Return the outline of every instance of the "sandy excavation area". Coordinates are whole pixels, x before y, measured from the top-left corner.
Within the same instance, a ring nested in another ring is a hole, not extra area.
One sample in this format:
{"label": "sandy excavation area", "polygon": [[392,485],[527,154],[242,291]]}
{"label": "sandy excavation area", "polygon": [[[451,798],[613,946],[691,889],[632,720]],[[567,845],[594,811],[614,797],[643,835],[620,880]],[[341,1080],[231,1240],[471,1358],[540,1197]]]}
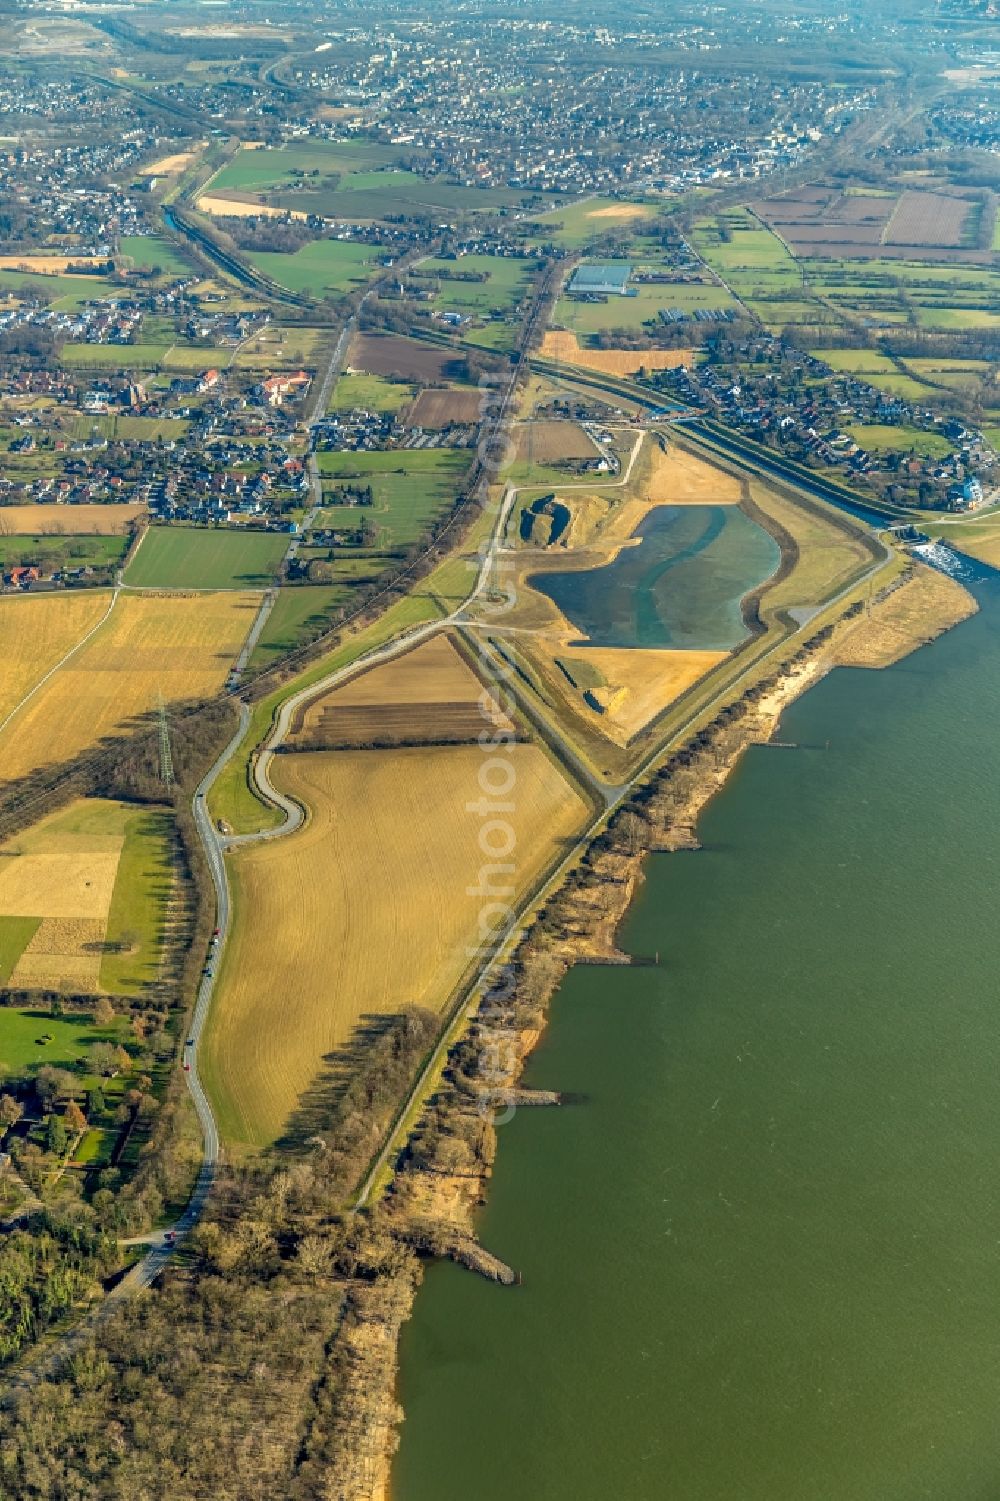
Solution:
{"label": "sandy excavation area", "polygon": [[241,198],[232,198],[218,194],[205,194],[198,198],[196,206],[199,211],[218,217],[243,217],[290,218],[294,220],[305,221],[308,216],[304,211],[282,209],[252,200]]}
{"label": "sandy excavation area", "polygon": [[141,175],[145,177],[172,175],[182,172],[194,161],[199,151],[206,143],[201,141],[198,147],[164,156],[143,169]]}
{"label": "sandy excavation area", "polygon": [[104,266],[107,262],[107,258],[84,254],[35,254],[16,253],[12,254],[0,254],[0,269],[22,271],[38,274],[58,275],[66,273],[69,267],[91,267]]}
{"label": "sandy excavation area", "polygon": [[650,217],[654,210],[642,205],[629,203],[607,205],[589,212],[587,218],[593,220],[623,222]]}
{"label": "sandy excavation area", "polygon": [[543,357],[614,375],[632,376],[644,368],[648,370],[670,369],[693,364],[693,351],[685,348],[664,350],[651,349],[633,350],[591,349],[581,346],[575,333],[568,330],[549,330],[544,337],[541,349]]}

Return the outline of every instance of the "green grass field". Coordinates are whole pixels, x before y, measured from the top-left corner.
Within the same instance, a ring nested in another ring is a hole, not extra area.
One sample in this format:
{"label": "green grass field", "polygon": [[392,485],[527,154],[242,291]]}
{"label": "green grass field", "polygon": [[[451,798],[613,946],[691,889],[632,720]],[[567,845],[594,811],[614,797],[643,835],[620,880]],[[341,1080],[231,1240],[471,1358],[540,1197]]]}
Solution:
{"label": "green grass field", "polygon": [[448,558],[407,595],[390,606],[372,624],[343,640],[336,648],[252,707],[250,722],[240,748],[223,769],[209,797],[212,818],[222,818],[235,833],[246,833],[274,827],[280,820],[280,814],[260,802],[251,789],[247,772],[249,757],[266,736],[276,709],[287,696],[318,681],[415,625],[446,616],[457,603],[468,597],[477,572],[477,549],[484,545],[496,516],[496,503],[484,507],[466,534],[461,557]]}
{"label": "green grass field", "polygon": [[[576,248],[608,235],[628,234],[636,224],[660,218],[661,204],[654,199],[633,203],[597,196],[575,203],[568,203],[546,211],[535,211],[530,216],[542,227],[546,239],[565,247]],[[639,215],[633,211],[640,207],[643,212]]]}
{"label": "green grass field", "polygon": [[782,243],[768,230],[762,227],[733,228],[731,240],[713,243],[710,256],[706,255],[713,267],[721,273],[744,271],[786,271],[794,262]]}
{"label": "green grass field", "polygon": [[136,809],[108,803],[104,824],[110,829],[113,819],[126,833],[108,916],[107,942],[122,944],[122,953],[106,952],[101,960],[100,987],[113,994],[137,995],[157,979],[164,934],[166,907],[174,887],[170,844],[171,818],[167,812],[154,809]]}
{"label": "green grass field", "polygon": [[244,833],[271,828],[282,821],[279,813],[263,804],[251,790],[247,772],[249,754],[265,737],[277,706],[292,692],[309,685],[355,660],[365,652],[388,642],[405,630],[427,621],[442,618],[445,612],[434,590],[436,572],[419,584],[415,590],[392,605],[370,626],[347,639],[334,650],[314,663],[298,676],[255,705],[244,740],[215,783],[209,799],[212,818],[223,820],[234,833]]}
{"label": "green grass field", "polygon": [[288,545],[288,538],[279,533],[215,529],[192,526],[151,527],[126,570],[125,582],[133,586],[155,588],[235,589],[264,588],[272,582]]}
{"label": "green grass field", "polygon": [[468,213],[485,212],[498,207],[519,205],[528,195],[520,190],[467,188],[433,179],[425,179],[399,165],[406,157],[398,148],[367,143],[332,143],[324,150],[317,142],[301,148],[242,150],[207,186],[208,193],[235,191],[257,193],[276,206],[356,220],[379,218],[387,214]]}
{"label": "green grass field", "polygon": [[109,567],[120,561],[128,544],[128,538],[123,536],[77,535],[0,535],[0,568],[6,570],[13,567],[37,565],[45,571],[58,568],[74,568],[88,566],[95,568]]}
{"label": "green grass field", "polygon": [[49,275],[0,269],[0,287],[18,291],[22,295],[38,290],[45,299],[50,299],[50,305],[57,310],[72,310],[90,301],[104,300],[114,293],[120,294],[121,290],[100,276]]}
{"label": "green grass field", "polygon": [[347,411],[357,408],[380,412],[397,412],[414,400],[418,387],[409,383],[391,381],[383,377],[364,374],[343,374],[337,381],[330,399],[330,411]]}
{"label": "green grass field", "polygon": [[933,399],[935,393],[933,388],[909,376],[897,373],[887,374],[876,372],[865,377],[870,384],[891,394],[899,396],[910,401],[920,401]]}
{"label": "green grass field", "polygon": [[841,320],[837,313],[817,301],[807,301],[800,298],[762,298],[746,293],[747,306],[769,329],[776,330],[792,325],[810,328],[829,325],[841,326]]}
{"label": "green grass field", "polygon": [[176,439],[186,435],[191,423],[186,419],[166,417],[160,418],[108,414],[99,416],[81,415],[72,419],[70,427],[71,437],[85,441],[96,432],[109,439],[122,439],[157,442],[172,438]]}
{"label": "green grass field", "polygon": [[250,659],[252,670],[266,668],[274,661],[312,637],[318,630],[330,627],[337,610],[351,602],[352,584],[336,582],[328,585],[299,585],[281,588],[258,643]]}
{"label": "green grass field", "polygon": [[352,171],[342,176],[336,185],[314,187],[310,182],[294,189],[267,190],[267,201],[280,208],[300,209],[355,222],[405,214],[416,216],[458,215],[490,212],[500,207],[518,207],[527,195],[519,190],[466,187],[443,182],[439,178],[427,179],[409,171]]}
{"label": "green grass field", "polygon": [[291,291],[303,292],[319,300],[329,294],[342,294],[365,284],[381,270],[379,249],[370,245],[332,239],[325,239],[312,242],[291,255],[271,252],[252,252],[246,257],[263,273]]}
{"label": "green grass field", "polygon": [[[507,316],[524,297],[536,268],[536,262],[520,259],[470,254],[455,261],[431,259],[420,264],[418,284],[425,285],[425,273],[431,273],[439,277],[439,289],[434,300],[435,307],[442,311],[456,311],[465,315],[486,316],[494,310]],[[484,281],[470,281],[455,279],[464,275],[485,275]]]}
{"label": "green grass field", "polygon": [[73,1158],[74,1162],[90,1168],[102,1167],[110,1162],[118,1135],[117,1131],[102,1127],[91,1127],[86,1130],[81,1139]]}
{"label": "green grass field", "polygon": [[450,449],[400,450],[369,453],[322,453],[318,455],[319,470],[326,479],[356,480],[372,486],[375,503],[362,512],[378,527],[380,548],[398,548],[418,540],[428,524],[445,510],[460,492],[463,479],[472,461],[468,452]]}
{"label": "green grass field", "polygon": [[582,337],[616,329],[636,330],[651,320],[656,320],[660,309],[680,308],[688,312],[695,308],[720,309],[736,306],[736,300],[725,288],[709,283],[691,285],[641,284],[636,286],[636,297],[609,296],[604,303],[583,302],[567,296],[558,298],[551,323],[573,331]]}
{"label": "green grass field", "polygon": [[0,916],[0,985],[6,985],[18,960],[40,925],[41,918],[28,917]]}
{"label": "green grass field", "polygon": [[953,359],[914,358],[905,360],[905,369],[917,379],[954,390],[976,390],[987,377],[990,367],[986,361]]}
{"label": "green grass field", "polygon": [[148,271],[158,268],[165,274],[179,276],[192,274],[193,267],[180,253],[175,245],[165,238],[153,235],[122,236],[120,243],[120,250],[123,257],[137,270]]}
{"label": "green grass field", "polygon": [[292,148],[241,149],[210,183],[207,191],[258,191],[300,180],[306,182],[314,179],[310,175],[316,173],[325,176],[361,171],[382,165],[388,166],[399,160],[398,148],[365,142],[311,143]]}
{"label": "green grass field", "polygon": [[233,348],[224,346],[219,347],[187,346],[178,342],[167,349],[162,362],[164,372],[181,373],[201,372],[213,367],[227,368],[233,357]]}
{"label": "green grass field", "polygon": [[815,349],[811,351],[812,355],[826,364],[834,371],[855,374],[884,373],[891,374],[897,370],[894,362],[886,355],[865,349]]}
{"label": "green grass field", "polygon": [[[318,356],[318,346],[325,344],[332,347],[333,331],[325,328],[297,327],[284,327],[272,324],[257,337],[250,339],[240,347],[233,362],[238,369],[252,369],[270,371],[288,368],[297,369],[303,366],[313,369]],[[222,356],[224,364],[233,357],[231,349]]]}
{"label": "green grass field", "polygon": [[[67,343],[63,346],[60,357],[62,364],[68,368],[79,367],[97,367],[119,370],[153,370],[163,363],[169,346],[164,343],[157,344],[141,343],[124,345],[120,344]],[[207,358],[208,351],[203,351],[201,357],[204,362]]]}
{"label": "green grass field", "polygon": [[786,274],[801,283],[801,275],[794,259],[783,243],[746,209],[729,209],[717,217],[703,220],[696,226],[693,239],[696,248],[708,263],[729,282],[732,272],[765,272]]}
{"label": "green grass field", "polygon": [[971,330],[978,331],[1000,329],[1000,311],[988,310],[984,308],[962,307],[922,306],[917,309],[917,318],[921,327],[933,330],[948,331],[960,331]]}
{"label": "green grass field", "polygon": [[953,452],[953,446],[942,435],[910,427],[899,427],[880,425],[855,425],[846,429],[863,448],[874,451],[896,451],[904,453],[912,452],[920,456],[942,458]]}
{"label": "green grass field", "polygon": [[[53,1017],[44,1011],[32,1008],[1,1007],[0,1012],[0,1057],[10,1080],[31,1078],[45,1065],[70,1069],[87,1057],[88,1050],[97,1042],[123,1042],[127,1032],[125,1021],[116,1021],[109,1027],[96,1027],[89,1016]],[[51,1040],[44,1040],[50,1034]]]}
{"label": "green grass field", "polygon": [[[99,989],[114,994],[136,996],[157,979],[163,943],[166,907],[173,889],[170,814],[164,810],[97,798],[78,799],[5,843],[4,849],[8,861],[37,854],[72,854],[103,850],[102,840],[121,838],[122,842],[108,908],[103,951],[100,956]],[[7,984],[18,960],[43,919],[0,913],[0,984]],[[0,1062],[5,1056],[0,1044]]]}

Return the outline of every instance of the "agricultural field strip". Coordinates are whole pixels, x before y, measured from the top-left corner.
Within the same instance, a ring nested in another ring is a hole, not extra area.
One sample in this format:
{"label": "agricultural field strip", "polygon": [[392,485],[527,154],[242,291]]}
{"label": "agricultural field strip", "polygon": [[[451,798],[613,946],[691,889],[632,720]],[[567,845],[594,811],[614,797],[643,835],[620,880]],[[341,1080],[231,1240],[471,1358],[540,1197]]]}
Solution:
{"label": "agricultural field strip", "polygon": [[[240,721],[234,735],[197,788],[193,802],[196,826],[206,854],[215,891],[220,958],[225,946],[231,919],[231,897],[224,857],[227,847],[291,834],[303,820],[302,808],[271,785],[266,778],[266,747],[274,747],[288,730],[295,709],[372,666],[400,655],[420,640],[455,622],[463,609],[484,591],[493,568],[498,544],[517,494],[509,492],[500,503],[497,518],[472,591],[450,618],[419,627],[303,689],[283,703],[273,730],[254,765],[254,780],[262,796],[285,814],[285,823],[261,833],[227,838],[219,834],[208,812],[207,802],[212,786],[243,743],[251,721],[250,709],[239,701]],[[218,1125],[198,1071],[198,1049],[214,990],[214,974],[202,976],[189,1033],[193,1040],[188,1052],[189,1071],[185,1075],[202,1131],[202,1163],[191,1199],[179,1220],[157,1232],[148,1255],[135,1265],[110,1296],[121,1297],[151,1286],[173,1256],[175,1245],[165,1239],[170,1234],[182,1235],[196,1225],[207,1202],[219,1156]]]}
{"label": "agricultural field strip", "polygon": [[0,723],[0,735],[37,692],[73,657],[108,620],[115,606],[121,588],[120,584],[114,589],[106,611],[100,618],[66,654],[37,681]]}
{"label": "agricultural field strip", "polygon": [[114,603],[96,629],[69,654],[55,674],[48,673],[40,700],[28,694],[18,707],[19,733],[6,732],[0,739],[0,761],[5,781],[27,776],[42,760],[49,763],[77,756],[109,734],[121,734],[131,717],[151,712],[161,690],[168,704],[219,690],[250,627],[243,625],[242,612],[257,611],[258,592],[215,591],[210,595],[131,594],[116,588]]}
{"label": "agricultural field strip", "polygon": [[[208,1040],[209,1078],[226,1139],[261,1146],[280,1133],[326,1057],[348,1044],[362,1017],[394,1011],[404,998],[441,1014],[448,1009],[470,965],[478,912],[474,881],[479,862],[476,822],[469,819],[465,801],[477,795],[482,753],[474,735],[464,744],[369,750],[318,748],[306,756],[283,756],[273,774],[285,792],[308,808],[307,822],[291,842],[244,851],[231,873],[241,919],[234,930]],[[523,795],[510,823],[520,836],[517,886],[522,889],[558,856],[562,844],[589,815],[589,803],[570,787],[559,764],[537,744],[507,748]],[[272,1012],[275,989],[291,964],[295,967],[295,1022],[290,1031]],[[274,938],[265,957],[257,945],[262,929]],[[427,870],[438,870],[440,881],[425,881]]]}
{"label": "agricultural field strip", "polygon": [[[0,920],[33,919],[35,931],[21,935],[26,941],[6,953],[6,982],[13,987],[135,994],[156,972],[158,947],[162,933],[162,906],[150,890],[150,860],[158,859],[154,846],[162,834],[156,815],[113,800],[78,799],[4,842],[0,873]],[[135,910],[136,901],[150,903],[140,916]]]}
{"label": "agricultural field strip", "polygon": [[[474,587],[466,599],[445,618],[415,628],[290,696],[281,704],[270,734],[251,764],[256,789],[265,802],[283,812],[285,821],[274,829],[226,838],[220,835],[206,809],[210,787],[242,745],[252,717],[241,701],[239,727],[197,790],[194,801],[196,823],[216,889],[218,922],[224,948],[230,920],[230,894],[223,855],[226,848],[290,834],[302,823],[303,809],[273,786],[267,775],[269,761],[287,733],[297,707],[383,661],[388,661],[449,626],[461,623],[464,612],[487,588],[518,492],[509,487],[501,502]],[[576,859],[631,790],[682,739],[696,719],[709,712],[748,673],[809,628],[806,621],[787,637],[780,639],[733,681],[724,682],[710,700],[703,704],[638,766],[626,784],[607,791],[605,804],[540,888],[526,897],[490,959],[473,976],[443,1030],[440,1040],[401,1106],[355,1202],[360,1209],[366,1203],[393,1150],[400,1127],[447,1055],[470,998],[480,991],[496,965],[511,951],[525,917],[551,894]],[[188,1083],[203,1132],[203,1159],[196,1187],[182,1218],[166,1230],[146,1258],[135,1266],[121,1287],[123,1292],[150,1286],[172,1257],[174,1247],[163,1239],[170,1229],[183,1233],[198,1223],[212,1183],[219,1150],[218,1127],[197,1071],[197,1048],[211,999],[214,980],[209,975],[202,980],[195,1011]],[[893,553],[882,544],[884,555],[863,577],[867,583],[893,562]],[[860,585],[857,579],[826,604],[832,609]],[[640,434],[621,482],[629,478],[641,441]]]}

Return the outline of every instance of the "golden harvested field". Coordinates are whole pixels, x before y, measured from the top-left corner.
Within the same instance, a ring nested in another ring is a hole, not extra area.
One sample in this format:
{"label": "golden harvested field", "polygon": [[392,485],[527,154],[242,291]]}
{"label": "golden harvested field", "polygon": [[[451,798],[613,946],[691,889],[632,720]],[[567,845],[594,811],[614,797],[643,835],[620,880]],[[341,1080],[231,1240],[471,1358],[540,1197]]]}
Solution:
{"label": "golden harvested field", "polygon": [[15,253],[13,254],[0,254],[0,269],[24,271],[37,274],[64,274],[70,266],[84,266],[93,267],[106,265],[107,258],[83,254],[79,255]]}
{"label": "golden harvested field", "polygon": [[197,200],[196,207],[200,212],[219,217],[269,217],[290,218],[303,221],[309,217],[305,212],[298,210],[286,210],[264,204],[250,197],[211,193],[202,195]]}
{"label": "golden harvested field", "polygon": [[613,534],[620,539],[630,538],[651,508],[660,505],[737,505],[741,499],[742,485],[740,479],[671,441],[665,451],[653,437],[647,436],[633,468],[627,493],[629,497],[614,515]]}
{"label": "golden harvested field", "polygon": [[[194,159],[197,153],[195,149],[179,152],[159,158],[156,162],[142,169],[140,175],[146,177],[168,175],[178,173],[186,169]],[[198,149],[204,146],[205,142],[200,142]]]}
{"label": "golden harvested field", "polygon": [[763,607],[766,613],[789,607],[816,607],[849,584],[852,579],[870,566],[879,549],[862,530],[841,513],[822,504],[791,501],[756,479],[749,484],[751,501],[769,518],[791,535],[797,546],[799,556],[792,571],[771,585],[764,596]]}
{"label": "golden harvested field", "polygon": [[[483,854],[478,841],[484,820],[465,808],[481,796],[479,774],[487,759],[478,747],[294,754],[273,763],[281,789],[311,810],[306,826],[293,836],[239,851],[232,859],[238,918],[211,1016],[205,1050],[205,1076],[228,1142],[260,1147],[280,1136],[303,1095],[350,1039],[361,1021],[415,1003],[441,1011],[470,962],[467,950],[480,942],[479,921],[496,919],[483,896],[468,894],[479,885],[484,864],[501,856]],[[585,805],[539,748],[519,744],[502,752],[517,777],[508,799],[516,806],[504,819],[512,832],[516,889],[523,892],[585,819]]]}
{"label": "golden harvested field", "polygon": [[146,909],[151,881],[160,882],[162,851],[149,842],[158,815],[131,805],[103,799],[77,799],[0,844],[0,981],[13,987],[90,994],[126,982],[141,975],[148,979],[157,973],[161,932],[157,913]]}
{"label": "golden harvested field", "polygon": [[584,430],[576,422],[545,419],[536,419],[518,425],[515,431],[516,460],[542,464],[570,460],[599,458],[600,450]]}
{"label": "golden harvested field", "polygon": [[[81,649],[42,686],[0,733],[0,782],[24,776],[40,765],[66,760],[98,744],[102,737],[124,733],[157,706],[160,693],[166,703],[207,696],[220,689],[253,621],[260,598],[252,593],[227,593],[191,595],[120,595],[110,616]],[[104,609],[108,595],[101,595]]]}
{"label": "golden harvested field", "polygon": [[1000,519],[995,515],[989,515],[981,519],[970,520],[964,517],[957,523],[946,523],[942,529],[942,539],[957,550],[970,556],[994,568],[1000,569]]}
{"label": "golden harvested field", "polygon": [[105,915],[109,906],[124,836],[101,836],[101,848],[93,849],[91,839],[85,839],[86,850],[79,855],[66,848],[70,836],[64,836],[59,850],[5,858],[0,864],[0,910],[5,916],[26,917],[42,915],[49,919],[95,919]]}
{"label": "golden harvested field", "polygon": [[566,330],[549,330],[544,336],[541,351],[543,357],[614,375],[627,376],[635,375],[640,369],[655,370],[676,368],[681,365],[692,365],[695,358],[691,349],[660,349],[630,350],[589,349],[580,345],[576,333]]}
{"label": "golden harvested field", "polygon": [[107,920],[97,919],[62,920],[45,918],[40,923],[13,970],[9,982],[14,988],[55,990],[64,993],[94,993],[99,987],[102,954]]}
{"label": "golden harvested field", "polygon": [[476,702],[484,691],[482,683],[446,635],[442,633],[419,645],[414,650],[356,676],[305,708],[305,721],[318,708],[328,703],[364,705],[392,703]]}
{"label": "golden harvested field", "polygon": [[148,513],[144,504],[86,504],[70,506],[53,503],[45,504],[7,506],[0,508],[0,535],[123,535],[133,523]]}
{"label": "golden harvested field", "polygon": [[573,662],[581,662],[604,678],[605,687],[594,691],[593,697],[602,707],[602,724],[610,738],[623,745],[641,731],[659,714],[729,654],[721,651],[673,650],[591,647],[574,645],[567,653],[566,659],[572,669]]}
{"label": "golden harvested field", "polygon": [[316,749],[347,745],[472,740],[493,724],[509,730],[512,725],[446,635],[435,636],[411,652],[364,673],[299,709],[292,722],[289,744]]}
{"label": "golden harvested field", "polygon": [[741,483],[739,479],[700,457],[672,443],[665,453],[656,442],[647,442],[634,477],[634,487],[647,503],[676,505],[693,504],[737,504],[741,497]]}
{"label": "golden harvested field", "polygon": [[897,662],[921,645],[975,613],[979,607],[974,598],[958,581],[919,563],[912,576],[876,605],[869,616],[860,617],[835,638],[835,661],[840,665],[867,668],[881,668]]}
{"label": "golden harvested field", "polygon": [[111,595],[105,591],[83,591],[49,596],[6,597],[0,600],[0,714],[0,726],[31,689],[98,623],[109,606]]}

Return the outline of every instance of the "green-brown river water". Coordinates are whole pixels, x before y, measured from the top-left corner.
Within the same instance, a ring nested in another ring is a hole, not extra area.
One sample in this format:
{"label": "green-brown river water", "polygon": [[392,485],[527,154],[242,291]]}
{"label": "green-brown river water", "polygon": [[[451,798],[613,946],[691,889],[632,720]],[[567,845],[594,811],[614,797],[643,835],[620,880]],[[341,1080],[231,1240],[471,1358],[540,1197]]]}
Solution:
{"label": "green-brown river water", "polygon": [[575,969],[554,1000],[549,1031],[531,1062],[527,1082],[574,1092],[581,1100],[560,1110],[522,1111],[501,1131],[497,1165],[481,1227],[482,1240],[523,1272],[523,1286],[503,1290],[449,1264],[431,1267],[404,1336],[400,1393],[406,1414],[393,1501],[997,1501],[1000,1479],[1000,578],[977,582],[983,613],[892,670],[834,672],[786,713],[780,737],[799,749],[755,748],[701,820],[703,852],[653,857],[621,938],[634,953],[661,952],[660,968]]}

